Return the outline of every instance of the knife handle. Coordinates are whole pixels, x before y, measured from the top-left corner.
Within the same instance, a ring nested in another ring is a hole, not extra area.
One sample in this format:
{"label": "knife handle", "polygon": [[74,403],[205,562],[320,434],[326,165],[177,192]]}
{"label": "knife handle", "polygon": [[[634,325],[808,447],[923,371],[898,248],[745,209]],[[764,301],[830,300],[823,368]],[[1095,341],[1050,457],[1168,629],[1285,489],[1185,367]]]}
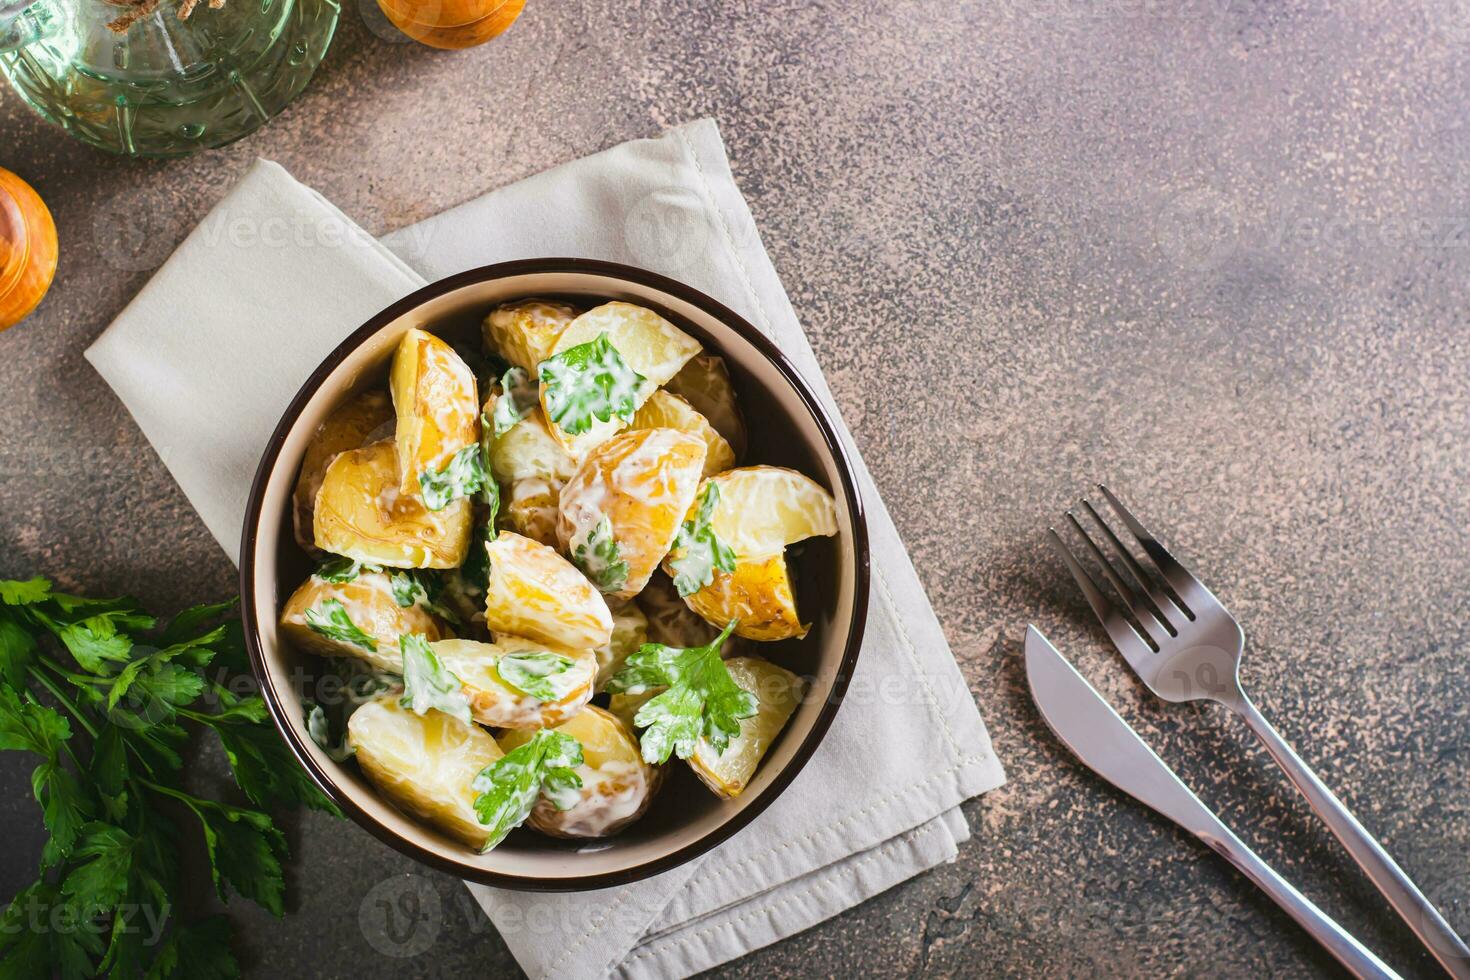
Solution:
{"label": "knife handle", "polygon": [[1283,878],[1222,823],[1216,820],[1210,828],[1196,831],[1196,836],[1233,865],[1264,892],[1344,966],[1348,971],[1361,980],[1403,980],[1394,971]]}
{"label": "knife handle", "polygon": [[1295,752],[1248,698],[1242,697],[1239,703],[1231,705],[1263,743],[1269,753],[1353,858],[1448,973],[1459,980],[1470,980],[1470,950],[1438,911],[1377,841]]}

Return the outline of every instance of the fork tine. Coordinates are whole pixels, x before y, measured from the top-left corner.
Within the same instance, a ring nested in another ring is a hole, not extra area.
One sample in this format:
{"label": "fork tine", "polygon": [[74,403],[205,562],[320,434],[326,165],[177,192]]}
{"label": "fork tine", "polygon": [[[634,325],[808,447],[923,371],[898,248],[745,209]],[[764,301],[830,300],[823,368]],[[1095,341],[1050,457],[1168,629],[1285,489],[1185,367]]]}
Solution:
{"label": "fork tine", "polygon": [[1176,601],[1171,589],[1161,590],[1156,587],[1154,578],[1140,565],[1129,550],[1124,546],[1111,527],[1101,516],[1090,502],[1084,498],[1081,502],[1091,517],[1092,521],[1100,528],[1108,540],[1112,549],[1121,559],[1140,591],[1151,612],[1162,622],[1171,635],[1178,636],[1178,631],[1170,622],[1169,616],[1163,607],[1165,601],[1182,616],[1189,618],[1185,609]]}
{"label": "fork tine", "polygon": [[1163,618],[1146,591],[1140,594],[1130,587],[1116,572],[1107,558],[1072,511],[1067,511],[1065,516],[1085,543],[1093,558],[1099,563],[1105,576],[1113,586],[1119,596],[1129,608],[1135,620],[1156,647],[1165,639],[1178,633]]}
{"label": "fork tine", "polygon": [[1172,599],[1192,622],[1195,618],[1194,612],[1182,597],[1186,593],[1209,595],[1208,591],[1199,580],[1172,556],[1105,485],[1098,483],[1098,489],[1107,499],[1112,508],[1159,570]]}
{"label": "fork tine", "polygon": [[1089,604],[1120,652],[1129,663],[1137,668],[1140,661],[1156,651],[1152,644],[1141,636],[1128,620],[1119,613],[1087,570],[1080,564],[1054,528],[1049,528],[1048,532],[1051,543],[1061,556],[1087,599]]}

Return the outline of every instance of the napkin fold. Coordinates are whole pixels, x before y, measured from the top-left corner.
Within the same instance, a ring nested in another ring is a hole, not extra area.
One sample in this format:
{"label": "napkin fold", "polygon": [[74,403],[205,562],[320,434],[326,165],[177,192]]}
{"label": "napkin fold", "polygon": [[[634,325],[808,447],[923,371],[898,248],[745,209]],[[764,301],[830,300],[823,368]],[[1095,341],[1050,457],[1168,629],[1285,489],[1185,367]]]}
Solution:
{"label": "napkin fold", "polygon": [[748,827],[703,858],[633,885],[575,894],[543,895],[469,885],[526,972],[533,977],[666,977],[693,974],[794,934],[954,856],[970,831],[958,804],[1005,781],[981,717],[884,505],[847,431],[736,185],[715,122],[704,120],[614,148],[516,183],[376,241],[276,164],[260,161],[186,240],[85,355],[116,390],[222,547],[236,561],[245,496],[264,444],[289,400],[317,363],[361,321],[427,281],[495,261],[544,255],[592,257],[637,265],[683,280],[740,312],[781,347],[832,415],[853,458],[868,517],[873,579],[863,651],[844,704],[821,747],[785,793]]}

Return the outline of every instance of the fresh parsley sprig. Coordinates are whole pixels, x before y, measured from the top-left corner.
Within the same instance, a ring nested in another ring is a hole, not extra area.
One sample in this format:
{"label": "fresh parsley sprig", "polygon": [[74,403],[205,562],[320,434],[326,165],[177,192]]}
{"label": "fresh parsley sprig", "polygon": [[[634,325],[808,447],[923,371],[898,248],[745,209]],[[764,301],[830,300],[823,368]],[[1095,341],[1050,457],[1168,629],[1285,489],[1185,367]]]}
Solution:
{"label": "fresh parsley sprig", "polygon": [[333,598],[324,600],[316,606],[307,609],[304,616],[308,627],[313,631],[330,639],[355,645],[371,652],[377,651],[377,642],[375,638],[358,627],[351,618],[341,600]]}
{"label": "fresh parsley sprig", "polygon": [[552,702],[560,700],[564,695],[554,679],[575,667],[575,660],[565,655],[548,651],[519,651],[502,655],[496,663],[496,670],[501,680],[511,687],[542,702]]}
{"label": "fresh parsley sprig", "polygon": [[681,597],[690,595],[713,582],[715,569],[729,573],[735,570],[737,557],[734,551],[717,537],[712,525],[712,517],[719,498],[719,489],[717,483],[709,482],[701,495],[699,505],[694,518],[681,524],[671,549],[678,556],[669,560],[669,568],[674,573],[673,582]]}
{"label": "fresh parsley sprig", "polygon": [[547,415],[562,431],[570,435],[578,435],[591,429],[594,421],[608,422],[614,417],[631,420],[637,409],[637,399],[647,380],[628,364],[610,341],[605,332],[591,341],[568,348],[541,362],[538,368]]}
{"label": "fresh parsley sprig", "polygon": [[471,784],[477,795],[473,804],[479,821],[491,829],[482,851],[488,851],[500,843],[510,831],[524,822],[531,812],[539,796],[543,795],[560,810],[566,810],[577,803],[582,783],[574,768],[583,764],[582,746],[576,739],[564,733],[542,728],[528,741],[481,770]]}
{"label": "fresh parsley sprig", "polygon": [[740,719],[754,715],[759,705],[754,695],[736,685],[720,656],[719,649],[738,624],[734,620],[708,645],[682,649],[654,643],[644,644],[609,681],[608,690],[613,693],[639,694],[658,687],[668,688],[639,707],[633,723],[642,730],[639,737],[644,760],[652,765],[666,762],[672,753],[687,759],[703,737],[722,755],[730,739],[741,734]]}
{"label": "fresh parsley sprig", "polygon": [[411,709],[421,717],[433,708],[459,719],[469,725],[472,721],[469,698],[464,692],[462,680],[443,664],[423,635],[415,633],[400,636],[400,646],[403,657],[403,677],[405,690],[399,701],[400,705]]}
{"label": "fresh parsley sprig", "polygon": [[[237,977],[239,969],[229,948],[230,922],[221,915],[181,924],[174,916],[181,885],[177,849],[182,829],[170,812],[197,826],[220,897],[232,891],[283,915],[286,843],[268,809],[301,804],[335,813],[280,740],[259,696],[241,696],[223,675],[248,672],[239,621],[216,622],[233,611],[233,602],[193,607],[161,626],[132,599],[93,599],[56,592],[46,578],[0,582],[0,750],[29,752],[39,759],[32,783],[48,833],[38,880],[15,896],[0,918],[0,976]],[[194,732],[208,728],[219,738],[248,807],[193,794],[182,787],[182,758]],[[132,910],[146,907],[165,916],[167,933],[162,944],[150,948]],[[69,930],[28,927],[38,907],[83,925]]]}
{"label": "fresh parsley sprig", "polygon": [[604,592],[617,592],[626,584],[630,566],[621,557],[620,547],[614,535],[610,519],[604,515],[592,528],[584,541],[575,544],[572,554],[572,560],[594,585]]}

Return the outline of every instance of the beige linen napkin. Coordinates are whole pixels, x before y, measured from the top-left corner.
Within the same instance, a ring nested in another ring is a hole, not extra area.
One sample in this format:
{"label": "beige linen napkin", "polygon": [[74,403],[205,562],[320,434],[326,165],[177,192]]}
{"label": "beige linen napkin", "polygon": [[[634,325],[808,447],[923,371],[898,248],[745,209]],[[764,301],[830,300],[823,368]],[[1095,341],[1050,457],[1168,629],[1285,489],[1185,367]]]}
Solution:
{"label": "beige linen napkin", "polygon": [[[547,254],[625,261],[681,279],[739,311],[777,342],[835,416],[836,407],[733,179],[715,123],[705,120],[671,130],[657,139],[634,141],[514,184],[375,242],[273,163],[257,164],[86,354],[124,401],[221,544],[236,558],[245,489],[279,413],[319,359],[367,316],[426,281],[495,261]],[[693,974],[800,931],[953,856],[970,831],[957,805],[1004,782],[985,727],[870,476],[859,459],[859,482],[870,521],[873,579],[864,649],[846,701],[822,746],[782,797],[746,829],[700,860],[633,885],[570,895],[543,895],[469,886],[524,968],[532,977],[666,977]]]}

